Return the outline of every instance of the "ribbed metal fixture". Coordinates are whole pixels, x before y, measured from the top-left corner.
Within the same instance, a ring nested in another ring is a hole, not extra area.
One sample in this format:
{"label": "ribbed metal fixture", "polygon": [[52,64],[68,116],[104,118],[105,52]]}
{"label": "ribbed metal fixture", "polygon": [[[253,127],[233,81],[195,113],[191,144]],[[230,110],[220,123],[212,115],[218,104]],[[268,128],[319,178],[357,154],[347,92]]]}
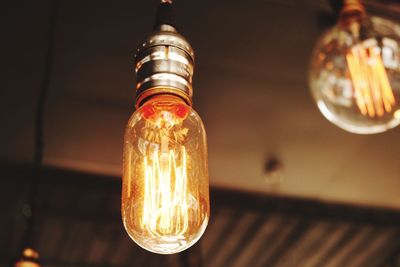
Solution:
{"label": "ribbed metal fixture", "polygon": [[136,107],[142,106],[140,105],[154,95],[163,94],[172,94],[180,97],[191,106],[193,93],[192,84],[192,79],[194,71],[194,52],[190,44],[183,36],[179,34],[173,26],[167,25],[162,25],[154,32],[138,47],[135,59],[135,70],[137,75],[136,94]]}

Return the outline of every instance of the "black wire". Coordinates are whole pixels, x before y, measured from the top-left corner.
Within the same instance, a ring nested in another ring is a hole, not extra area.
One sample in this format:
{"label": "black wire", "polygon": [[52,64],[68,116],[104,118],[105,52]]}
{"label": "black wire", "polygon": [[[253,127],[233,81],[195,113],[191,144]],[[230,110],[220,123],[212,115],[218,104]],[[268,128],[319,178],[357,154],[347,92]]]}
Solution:
{"label": "black wire", "polygon": [[162,25],[169,25],[175,27],[176,27],[176,24],[174,10],[174,4],[173,6],[172,1],[170,2],[163,2],[162,0],[158,6],[156,13],[154,28],[156,30]]}
{"label": "black wire", "polygon": [[35,247],[35,242],[34,238],[35,234],[37,219],[37,186],[38,177],[41,175],[41,169],[43,164],[44,146],[44,118],[48,92],[50,85],[54,59],[55,31],[58,14],[58,0],[52,0],[52,11],[49,20],[49,26],[47,36],[47,47],[44,59],[44,70],[36,106],[34,132],[34,146],[33,169],[32,175],[30,178],[28,201],[30,212],[30,214],[27,214],[26,229],[23,237],[21,251],[27,247]]}
{"label": "black wire", "polygon": [[331,6],[333,11],[337,18],[339,16],[340,12],[342,9],[344,4],[344,0],[329,0],[329,2]]}

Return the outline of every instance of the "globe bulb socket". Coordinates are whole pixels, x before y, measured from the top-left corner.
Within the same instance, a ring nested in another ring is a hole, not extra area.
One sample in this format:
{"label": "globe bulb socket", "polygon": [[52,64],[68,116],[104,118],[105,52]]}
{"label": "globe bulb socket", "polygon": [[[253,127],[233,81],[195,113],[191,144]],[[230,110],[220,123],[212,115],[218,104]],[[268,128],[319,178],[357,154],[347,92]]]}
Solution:
{"label": "globe bulb socket", "polygon": [[363,5],[360,0],[344,0],[342,10],[341,8],[340,14],[340,18],[354,15],[359,16],[364,16],[366,15],[366,11]]}

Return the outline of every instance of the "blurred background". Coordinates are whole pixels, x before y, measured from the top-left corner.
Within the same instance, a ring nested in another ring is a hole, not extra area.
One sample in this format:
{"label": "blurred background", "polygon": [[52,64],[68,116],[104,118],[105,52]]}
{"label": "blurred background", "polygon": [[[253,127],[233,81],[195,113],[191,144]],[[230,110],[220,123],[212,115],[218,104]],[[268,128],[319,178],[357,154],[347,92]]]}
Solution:
{"label": "blurred background", "polygon": [[[43,266],[77,266],[100,267],[156,266],[257,267],[265,266],[322,267],[368,266],[391,267],[400,266],[400,128],[376,135],[362,136],[345,132],[325,120],[313,102],[308,86],[308,65],[312,50],[319,35],[336,22],[336,16],[328,1],[315,0],[199,1],[176,0],[178,30],[188,38],[196,52],[196,69],[194,83],[194,106],[203,119],[208,136],[212,212],[209,225],[203,237],[194,247],[178,255],[160,256],[147,252],[133,243],[123,229],[120,214],[121,167],[124,126],[134,109],[134,54],[136,47],[151,31],[158,1],[117,0],[113,1],[58,1],[56,19],[52,20],[55,5],[53,0],[31,1],[18,0],[1,3],[1,35],[2,87],[0,93],[0,266],[12,266],[19,255],[24,230],[27,226],[29,185],[34,172],[37,187],[34,238]],[[48,95],[44,112],[44,140],[43,167],[38,171],[33,165],[35,151],[35,115],[40,91],[47,74],[49,78]],[[366,0],[365,5],[370,14],[380,15],[400,22],[400,1]],[[49,30],[54,26],[54,43],[49,42]],[[45,59],[52,48],[51,69]]]}

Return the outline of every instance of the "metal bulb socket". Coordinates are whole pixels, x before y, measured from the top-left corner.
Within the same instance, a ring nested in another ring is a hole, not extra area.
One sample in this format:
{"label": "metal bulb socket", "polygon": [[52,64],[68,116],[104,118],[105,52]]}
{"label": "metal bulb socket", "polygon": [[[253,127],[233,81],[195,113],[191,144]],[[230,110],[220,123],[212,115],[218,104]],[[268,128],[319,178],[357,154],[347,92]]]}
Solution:
{"label": "metal bulb socket", "polygon": [[358,19],[362,18],[366,16],[366,11],[361,1],[362,0],[344,0],[342,10],[341,8],[340,15],[340,20],[343,21],[354,19]]}
{"label": "metal bulb socket", "polygon": [[192,79],[194,71],[194,52],[190,44],[183,36],[179,34],[173,26],[165,25],[158,26],[158,29],[149,36],[138,48],[135,57],[135,69],[137,77],[136,92],[136,108],[140,107],[142,104],[155,95],[166,94],[174,95],[183,99],[188,105],[192,105],[192,97],[193,93],[192,84]]}

